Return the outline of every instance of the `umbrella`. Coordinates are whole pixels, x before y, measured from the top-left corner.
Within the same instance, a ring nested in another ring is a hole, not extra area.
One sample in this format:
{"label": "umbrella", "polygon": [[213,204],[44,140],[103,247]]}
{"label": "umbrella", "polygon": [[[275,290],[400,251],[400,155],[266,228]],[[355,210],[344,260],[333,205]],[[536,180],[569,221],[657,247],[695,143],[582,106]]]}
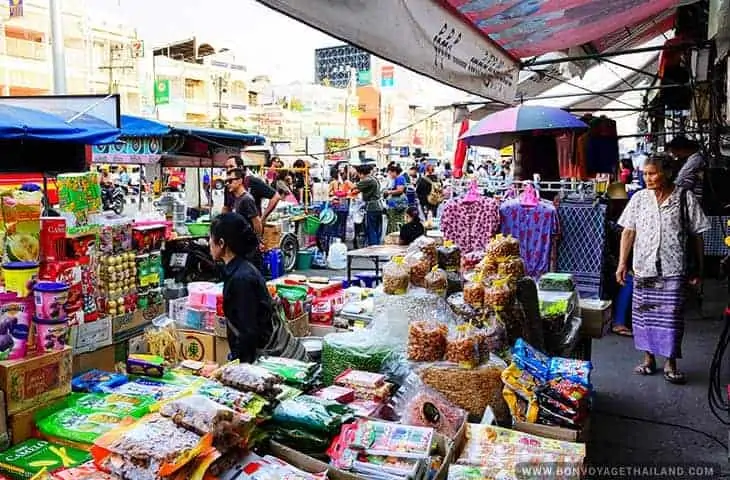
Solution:
{"label": "umbrella", "polygon": [[97,119],[80,118],[75,122],[68,122],[60,116],[39,110],[0,104],[0,140],[30,140],[66,142],[93,145],[114,142],[118,139],[120,131],[112,125]]}
{"label": "umbrella", "polygon": [[562,130],[571,129],[587,129],[588,125],[578,119],[573,115],[563,110],[553,107],[521,105],[516,107],[509,108],[489,115],[480,121],[459,138],[471,146],[484,146],[498,149],[514,143],[520,135],[538,131]]}
{"label": "umbrella", "polygon": [[[467,143],[463,140],[458,140],[454,158],[454,176],[460,179],[463,175],[463,169],[468,147]],[[468,118],[464,118],[460,125],[459,138],[460,138],[469,130],[469,122]]]}

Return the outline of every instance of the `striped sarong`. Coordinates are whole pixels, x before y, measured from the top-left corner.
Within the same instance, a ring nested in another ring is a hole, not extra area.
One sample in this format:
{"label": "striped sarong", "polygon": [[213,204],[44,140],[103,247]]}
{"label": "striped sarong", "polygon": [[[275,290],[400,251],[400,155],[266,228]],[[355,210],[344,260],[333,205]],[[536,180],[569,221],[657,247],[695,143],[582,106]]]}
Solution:
{"label": "striped sarong", "polygon": [[684,307],[686,292],[685,278],[681,276],[673,276],[656,279],[645,279],[635,278],[632,301],[632,327],[635,346],[638,350],[647,352],[667,358],[681,359],[681,346],[684,330]]}

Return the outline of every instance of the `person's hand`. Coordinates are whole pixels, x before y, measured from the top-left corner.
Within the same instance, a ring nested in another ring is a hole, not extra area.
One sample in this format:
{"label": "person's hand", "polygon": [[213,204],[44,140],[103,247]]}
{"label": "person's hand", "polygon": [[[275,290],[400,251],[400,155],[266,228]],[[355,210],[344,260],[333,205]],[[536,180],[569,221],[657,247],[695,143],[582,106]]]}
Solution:
{"label": "person's hand", "polygon": [[619,265],[617,270],[616,273],[616,280],[621,286],[625,285],[626,277],[628,270],[627,266],[625,265]]}

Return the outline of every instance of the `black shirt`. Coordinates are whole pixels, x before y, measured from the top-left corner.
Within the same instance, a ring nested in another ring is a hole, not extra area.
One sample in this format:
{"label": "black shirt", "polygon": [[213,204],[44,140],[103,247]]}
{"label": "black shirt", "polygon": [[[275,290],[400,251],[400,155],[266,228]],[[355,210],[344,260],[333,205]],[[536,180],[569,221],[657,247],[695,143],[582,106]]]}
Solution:
{"label": "black shirt", "polygon": [[425,230],[422,224],[419,219],[414,219],[414,220],[401,226],[400,233],[400,240],[402,245],[409,245],[415,240],[425,234]]}
{"label": "black shirt", "polygon": [[233,356],[243,362],[251,363],[256,360],[257,349],[264,349],[268,343],[273,332],[272,316],[273,312],[272,301],[262,274],[249,262],[240,258],[234,258],[224,268],[223,308],[225,316],[229,323],[227,330],[228,341]]}
{"label": "black shirt", "polygon": [[233,212],[237,213],[249,220],[259,216],[260,214],[258,210],[253,196],[246,192],[244,192],[242,196],[237,197],[231,193],[232,203],[231,208]]}
{"label": "black shirt", "polygon": [[[277,192],[261,179],[252,175],[246,175],[244,183],[246,188],[255,201],[255,204],[259,214],[262,214],[261,204],[263,199],[271,199],[275,196]],[[233,208],[233,195],[228,191],[226,191],[224,199],[224,206],[230,209],[231,211],[235,211]]]}

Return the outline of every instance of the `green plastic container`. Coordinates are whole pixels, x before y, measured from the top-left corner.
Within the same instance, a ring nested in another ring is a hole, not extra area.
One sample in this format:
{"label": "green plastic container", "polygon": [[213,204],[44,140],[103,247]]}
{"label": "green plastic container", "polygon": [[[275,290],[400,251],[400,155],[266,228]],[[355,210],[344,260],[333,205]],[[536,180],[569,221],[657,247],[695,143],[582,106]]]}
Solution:
{"label": "green plastic container", "polygon": [[319,228],[321,224],[321,222],[318,216],[314,216],[310,215],[305,219],[303,227],[304,232],[309,235],[316,235]]}
{"label": "green plastic container", "polygon": [[187,223],[186,225],[191,236],[208,236],[210,231],[210,222],[196,222],[194,223]]}
{"label": "green plastic container", "polygon": [[296,270],[307,270],[311,269],[313,258],[313,253],[310,251],[300,251],[297,253]]}

